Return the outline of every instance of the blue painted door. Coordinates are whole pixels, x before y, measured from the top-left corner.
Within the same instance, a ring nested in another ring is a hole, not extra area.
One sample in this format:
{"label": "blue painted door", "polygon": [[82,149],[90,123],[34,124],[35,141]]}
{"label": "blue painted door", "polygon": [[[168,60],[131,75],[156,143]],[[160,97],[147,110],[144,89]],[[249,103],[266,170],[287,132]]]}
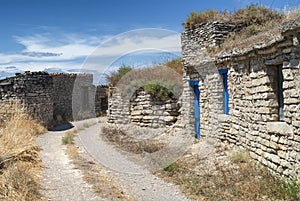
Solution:
{"label": "blue painted door", "polygon": [[224,89],[223,93],[224,105],[224,114],[228,115],[229,113],[229,101],[228,84],[228,69],[220,69],[219,72],[221,76],[222,74],[223,78],[223,85]]}
{"label": "blue painted door", "polygon": [[199,81],[189,81],[189,84],[193,89],[195,99],[194,100],[194,111],[195,123],[196,133],[195,137],[198,139],[200,139],[200,94],[199,85]]}

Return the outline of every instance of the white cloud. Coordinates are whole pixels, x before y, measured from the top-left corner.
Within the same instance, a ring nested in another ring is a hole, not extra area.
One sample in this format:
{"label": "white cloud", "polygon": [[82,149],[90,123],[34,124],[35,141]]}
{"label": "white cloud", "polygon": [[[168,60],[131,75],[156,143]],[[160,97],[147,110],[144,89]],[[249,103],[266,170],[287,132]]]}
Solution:
{"label": "white cloud", "polygon": [[74,69],[86,68],[84,69],[93,68],[102,71],[115,60],[120,57],[131,52],[146,50],[173,52],[180,52],[180,34],[171,31],[159,29],[141,29],[139,30],[135,30],[114,36],[99,36],[91,35],[69,34],[64,34],[52,35],[48,33],[28,36],[16,36],[15,41],[23,46],[24,46],[23,50],[14,54],[10,54],[0,53],[0,66],[15,66],[20,69],[34,71],[44,70],[46,68]]}

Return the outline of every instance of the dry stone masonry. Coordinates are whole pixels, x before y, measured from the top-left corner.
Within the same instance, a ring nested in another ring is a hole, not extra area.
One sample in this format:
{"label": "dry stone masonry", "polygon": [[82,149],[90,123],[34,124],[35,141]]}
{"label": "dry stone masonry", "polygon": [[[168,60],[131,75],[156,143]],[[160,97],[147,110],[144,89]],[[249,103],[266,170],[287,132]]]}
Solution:
{"label": "dry stone masonry", "polygon": [[[200,112],[201,137],[211,137],[230,142],[249,150],[251,157],[262,163],[273,171],[282,175],[300,178],[300,56],[300,18],[281,25],[281,36],[267,43],[246,47],[242,50],[225,53],[221,55],[209,56],[206,50],[210,45],[219,45],[229,34],[229,32],[237,29],[229,25],[217,22],[198,25],[194,30],[187,29],[182,35],[182,52],[184,68],[184,92],[182,98],[182,119],[185,129],[195,133],[194,106],[195,96],[190,81],[197,81],[200,92],[199,104]],[[214,34],[214,30],[219,29],[214,26],[227,27],[221,35]],[[230,109],[226,113],[226,106]]]}
{"label": "dry stone masonry", "polygon": [[131,123],[138,126],[143,127],[155,128],[169,126],[173,125],[176,122],[179,115],[179,110],[180,106],[178,105],[177,100],[170,99],[165,101],[158,101],[154,99],[151,95],[141,88],[134,93],[132,97],[126,98],[116,91],[116,89],[110,89],[113,90],[112,94],[109,98],[108,121],[109,123],[122,124],[127,124]]}
{"label": "dry stone masonry", "polygon": [[22,102],[31,115],[48,127],[52,127],[52,126],[76,119],[80,119],[95,116],[95,113],[104,113],[102,103],[95,104],[96,97],[107,97],[105,87],[101,87],[105,90],[96,90],[96,88],[93,84],[93,76],[90,74],[71,74],[59,73],[49,74],[45,72],[30,72],[28,71],[23,74],[16,74],[16,76],[0,80],[0,104],[7,104],[14,100]]}
{"label": "dry stone masonry", "polygon": [[[0,81],[0,102],[3,104],[7,104],[14,100],[20,100],[27,106],[27,110],[37,119],[46,125],[52,123],[53,113],[53,105],[52,98],[51,94],[53,93],[53,88],[47,86],[53,85],[53,80],[51,76],[47,73],[41,72],[26,72],[23,74],[18,74],[14,77],[8,78]],[[9,111],[6,112],[9,113]]]}

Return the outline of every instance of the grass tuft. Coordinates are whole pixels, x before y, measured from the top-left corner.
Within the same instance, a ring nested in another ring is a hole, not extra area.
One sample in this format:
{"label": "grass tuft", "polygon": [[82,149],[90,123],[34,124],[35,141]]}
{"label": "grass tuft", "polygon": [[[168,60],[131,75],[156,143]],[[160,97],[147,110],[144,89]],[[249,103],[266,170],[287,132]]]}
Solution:
{"label": "grass tuft", "polygon": [[171,163],[165,167],[164,170],[165,171],[169,172],[170,173],[175,172],[179,170],[179,165],[176,163]]}
{"label": "grass tuft", "polygon": [[64,134],[66,135],[62,138],[62,143],[63,145],[74,144],[74,140],[75,132],[73,131],[68,131]]}

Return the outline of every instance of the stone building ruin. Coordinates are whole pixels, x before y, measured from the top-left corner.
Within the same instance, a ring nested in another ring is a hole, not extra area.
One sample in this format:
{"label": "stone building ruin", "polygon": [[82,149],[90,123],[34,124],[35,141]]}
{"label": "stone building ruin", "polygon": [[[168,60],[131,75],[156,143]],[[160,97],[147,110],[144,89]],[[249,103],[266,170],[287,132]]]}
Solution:
{"label": "stone building ruin", "polygon": [[28,71],[23,74],[16,74],[16,76],[0,80],[0,104],[6,104],[17,100],[24,104],[30,114],[49,128],[70,121],[92,117],[105,113],[107,108],[107,86],[102,85],[97,87],[93,85],[93,78],[92,74],[77,74],[55,73],[51,74],[44,72],[30,72]]}
{"label": "stone building ruin", "polygon": [[300,54],[300,18],[281,24],[280,34],[263,43],[250,45],[240,49],[234,49],[217,54],[208,52],[209,47],[219,45],[228,37],[230,32],[235,30],[234,26],[227,23],[213,22],[200,24],[192,28],[186,28],[182,36],[182,59],[184,67],[184,90],[182,98],[182,118],[185,129],[197,136],[215,138],[235,144],[249,150],[250,156],[269,168],[273,171],[282,175],[300,178]]}

